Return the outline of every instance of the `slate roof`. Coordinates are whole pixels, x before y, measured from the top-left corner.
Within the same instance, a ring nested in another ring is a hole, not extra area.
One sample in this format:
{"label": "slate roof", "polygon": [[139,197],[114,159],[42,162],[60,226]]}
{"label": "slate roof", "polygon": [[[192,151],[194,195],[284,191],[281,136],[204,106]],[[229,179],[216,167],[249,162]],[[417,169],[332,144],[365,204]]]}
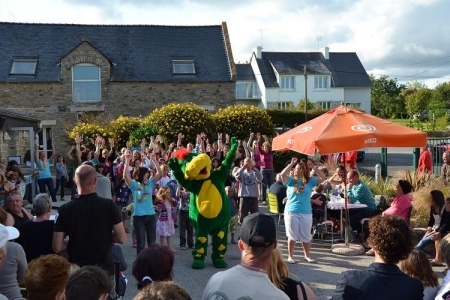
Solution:
{"label": "slate roof", "polygon": [[[60,74],[59,61],[85,39],[115,65],[111,69],[111,81],[138,82],[206,82],[231,81],[230,64],[226,48],[224,34],[221,25],[203,26],[170,26],[148,25],[88,25],[12,23],[0,22],[0,82],[53,82],[58,81]],[[13,58],[38,58],[38,63],[35,76],[10,77],[9,73]],[[172,75],[172,60],[195,60],[196,75]]]}
{"label": "slate roof", "polygon": [[372,87],[370,79],[360,61],[356,53],[330,53],[327,61],[321,52],[262,52],[260,60],[254,57],[251,59],[256,59],[260,71],[266,88],[275,87],[279,87],[274,70],[275,70],[281,75],[304,75],[304,65],[308,75],[332,75],[331,87]]}
{"label": "slate roof", "polygon": [[236,80],[239,81],[256,81],[252,68],[250,64],[235,64],[236,68],[237,76]]}

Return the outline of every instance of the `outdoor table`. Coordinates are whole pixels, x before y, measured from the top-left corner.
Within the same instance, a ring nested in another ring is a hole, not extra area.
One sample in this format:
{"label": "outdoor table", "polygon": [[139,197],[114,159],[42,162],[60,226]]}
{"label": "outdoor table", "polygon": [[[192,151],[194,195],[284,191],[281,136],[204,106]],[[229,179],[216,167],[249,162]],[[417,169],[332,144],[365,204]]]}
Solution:
{"label": "outdoor table", "polygon": [[[343,222],[343,212],[345,208],[345,203],[343,198],[338,197],[336,198],[332,197],[332,200],[327,203],[327,208],[332,209],[330,210],[335,210],[339,209],[340,211],[340,225],[341,223],[340,230],[340,235],[342,239],[343,237],[343,227],[344,229]],[[362,204],[356,203],[355,204],[351,203],[347,203],[347,209],[362,208],[366,208],[367,206],[366,204]]]}

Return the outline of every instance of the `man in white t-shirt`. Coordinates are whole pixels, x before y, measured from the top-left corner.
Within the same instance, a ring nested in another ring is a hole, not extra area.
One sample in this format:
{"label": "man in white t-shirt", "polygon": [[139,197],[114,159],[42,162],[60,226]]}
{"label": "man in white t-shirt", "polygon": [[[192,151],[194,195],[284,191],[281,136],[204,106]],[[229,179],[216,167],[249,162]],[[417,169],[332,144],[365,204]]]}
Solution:
{"label": "man in white t-shirt", "polygon": [[272,250],[275,249],[277,244],[275,223],[272,217],[261,213],[254,213],[246,217],[243,221],[241,229],[240,239],[238,242],[239,249],[242,251],[241,264],[225,271],[219,272],[212,276],[205,288],[202,299],[204,300],[221,299],[290,299],[287,295],[272,284],[266,273],[270,264],[270,258]]}

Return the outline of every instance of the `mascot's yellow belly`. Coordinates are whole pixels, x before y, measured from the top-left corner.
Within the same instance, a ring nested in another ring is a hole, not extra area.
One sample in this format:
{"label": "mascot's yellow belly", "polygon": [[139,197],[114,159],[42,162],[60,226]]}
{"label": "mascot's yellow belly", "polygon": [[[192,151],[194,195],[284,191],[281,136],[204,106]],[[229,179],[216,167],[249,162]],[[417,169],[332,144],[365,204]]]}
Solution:
{"label": "mascot's yellow belly", "polygon": [[222,208],[222,199],[221,195],[218,190],[214,184],[212,184],[211,180],[207,180],[203,183],[197,198],[197,206],[200,214],[206,218],[213,218],[217,217],[220,212]]}

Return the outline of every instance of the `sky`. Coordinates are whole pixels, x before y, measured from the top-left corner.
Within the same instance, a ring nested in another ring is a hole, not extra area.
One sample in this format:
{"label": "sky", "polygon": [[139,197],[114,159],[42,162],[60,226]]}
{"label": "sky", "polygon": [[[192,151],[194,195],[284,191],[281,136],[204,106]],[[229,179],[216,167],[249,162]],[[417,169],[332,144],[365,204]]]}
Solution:
{"label": "sky", "polygon": [[450,35],[447,30],[450,1],[446,0],[224,0],[14,0],[0,0],[0,22],[45,23],[149,25],[220,25],[224,20],[227,24],[233,53],[234,61],[242,63],[249,61],[253,47],[262,46],[264,51],[297,52],[314,52],[329,46],[331,52],[356,52],[367,72],[376,76],[387,75],[391,78],[396,78],[400,84],[416,80],[426,84],[430,88],[435,88],[439,83],[450,82]]}

